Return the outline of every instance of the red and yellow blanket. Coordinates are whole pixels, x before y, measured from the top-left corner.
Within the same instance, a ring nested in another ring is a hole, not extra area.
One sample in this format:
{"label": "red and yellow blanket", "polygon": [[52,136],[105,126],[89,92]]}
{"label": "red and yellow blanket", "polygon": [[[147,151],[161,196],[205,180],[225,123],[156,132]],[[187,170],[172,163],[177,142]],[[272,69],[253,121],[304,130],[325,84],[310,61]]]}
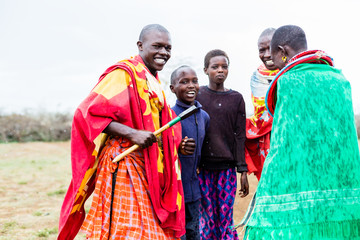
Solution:
{"label": "red and yellow blanket", "polygon": [[264,162],[270,146],[270,134],[272,126],[272,118],[266,109],[265,102],[265,96],[271,82],[279,70],[268,70],[263,63],[253,75],[250,83],[252,95],[252,100],[254,107],[254,115],[246,119],[246,128],[245,157],[248,167],[248,173],[254,173],[259,180],[260,178]]}
{"label": "red and yellow blanket", "polygon": [[[101,133],[111,121],[116,121],[136,129],[144,129],[152,132],[173,119],[175,115],[167,104],[161,89],[159,95],[159,80],[153,76],[145,66],[140,56],[136,56],[133,58],[121,61],[107,69],[89,95],[80,105],[75,112],[72,129],[71,150],[72,172],[72,179],[61,210],[58,239],[73,239],[78,232],[85,217],[84,203],[94,190],[96,171],[98,164],[98,154],[106,139],[106,134]],[[185,232],[185,223],[184,200],[180,169],[177,153],[177,149],[181,139],[180,123],[162,133],[163,154],[161,154],[160,146],[156,143],[143,151],[150,197],[153,207],[162,227],[173,229],[179,237]],[[118,69],[124,70],[132,77],[128,80],[119,78],[112,78],[111,74]],[[161,114],[161,122],[159,117]]]}

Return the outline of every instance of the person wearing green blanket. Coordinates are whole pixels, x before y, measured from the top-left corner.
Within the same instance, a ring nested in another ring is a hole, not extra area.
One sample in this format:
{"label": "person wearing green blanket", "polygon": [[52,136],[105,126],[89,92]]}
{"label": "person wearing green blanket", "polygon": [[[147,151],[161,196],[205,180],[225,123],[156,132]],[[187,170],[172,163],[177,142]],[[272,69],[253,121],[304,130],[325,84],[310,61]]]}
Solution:
{"label": "person wearing green blanket", "polygon": [[270,145],[270,151],[266,159],[255,197],[255,206],[248,209],[244,239],[274,239],[278,240],[299,239],[360,239],[360,157],[354,117],[350,84],[339,69],[333,67],[333,61],[325,52],[316,50],[308,51],[305,33],[299,26],[287,25],[279,28],[275,31],[271,43],[271,56],[276,66],[281,69],[270,86],[266,96],[266,105],[269,111],[273,116],[273,124]]}

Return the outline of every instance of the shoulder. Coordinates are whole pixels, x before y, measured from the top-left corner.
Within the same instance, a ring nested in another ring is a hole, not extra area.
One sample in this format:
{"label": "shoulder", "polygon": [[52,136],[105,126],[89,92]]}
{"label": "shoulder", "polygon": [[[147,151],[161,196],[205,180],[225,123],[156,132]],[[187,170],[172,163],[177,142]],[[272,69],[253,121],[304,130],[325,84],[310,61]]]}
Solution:
{"label": "shoulder", "polygon": [[257,78],[258,70],[256,70],[252,73],[251,77],[252,79],[255,78],[256,79]]}
{"label": "shoulder", "polygon": [[205,102],[207,97],[208,98],[210,93],[207,89],[207,87],[205,86],[200,86],[199,90],[197,94],[196,99],[200,102],[202,103],[200,104],[204,104],[204,100]]}
{"label": "shoulder", "polygon": [[243,100],[243,95],[239,92],[235,90],[230,89],[232,90],[229,91],[229,95],[234,98],[236,99]]}
{"label": "shoulder", "polygon": [[176,115],[180,114],[183,110],[179,105],[175,104],[171,109],[176,113]]}
{"label": "shoulder", "polygon": [[209,115],[205,110],[201,109],[200,108],[200,113],[204,118],[206,120],[210,119]]}
{"label": "shoulder", "polygon": [[207,86],[200,86],[199,91],[199,93],[202,93],[207,92]]}
{"label": "shoulder", "polygon": [[105,77],[105,78],[108,77],[121,77],[130,76],[129,72],[127,70],[119,68],[116,69],[108,73]]}
{"label": "shoulder", "polygon": [[117,68],[118,69],[111,70],[113,71],[106,72],[100,77],[99,81],[95,87],[94,87],[93,91],[101,91],[105,89],[105,88],[109,90],[113,89],[123,89],[124,86],[127,86],[127,83],[130,82],[131,78],[130,74],[125,70]]}

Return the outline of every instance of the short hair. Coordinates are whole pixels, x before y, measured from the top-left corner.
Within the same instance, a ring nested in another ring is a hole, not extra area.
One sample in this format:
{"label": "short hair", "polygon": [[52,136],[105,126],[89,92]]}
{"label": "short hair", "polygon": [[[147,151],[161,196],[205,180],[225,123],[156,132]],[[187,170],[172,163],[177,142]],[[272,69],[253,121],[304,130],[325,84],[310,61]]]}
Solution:
{"label": "short hair", "polygon": [[228,64],[230,64],[229,58],[227,54],[222,50],[218,49],[214,49],[214,50],[209,51],[206,55],[204,59],[204,67],[207,68],[209,67],[209,63],[211,58],[218,56],[223,56],[228,59]]}
{"label": "short hair", "polygon": [[170,76],[171,82],[170,80],[171,85],[175,85],[176,81],[177,77],[178,79],[178,74],[179,70],[184,68],[188,68],[193,69],[189,66],[187,65],[183,65],[177,68],[172,72],[171,77]]}
{"label": "short hair", "polygon": [[275,49],[279,46],[284,46],[286,45],[290,47],[294,50],[296,51],[300,51],[304,49],[307,49],[307,42],[305,32],[300,27],[293,25],[284,25],[286,26],[279,27],[275,32],[272,38],[271,43],[271,49]]}
{"label": "short hair", "polygon": [[264,30],[260,35],[258,39],[258,42],[262,37],[269,36],[273,36],[273,35],[276,30],[275,28],[268,28]]}
{"label": "short hair", "polygon": [[151,24],[144,26],[140,33],[139,37],[139,41],[143,41],[144,37],[150,32],[153,30],[156,30],[161,32],[168,33],[169,35],[169,31],[166,28],[159,24]]}

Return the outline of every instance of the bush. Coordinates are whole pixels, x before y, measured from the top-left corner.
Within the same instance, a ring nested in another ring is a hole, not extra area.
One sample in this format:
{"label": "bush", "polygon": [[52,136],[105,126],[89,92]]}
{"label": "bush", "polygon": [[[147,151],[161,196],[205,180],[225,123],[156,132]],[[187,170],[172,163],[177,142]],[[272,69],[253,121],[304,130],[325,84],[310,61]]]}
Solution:
{"label": "bush", "polygon": [[70,139],[71,126],[72,120],[72,115],[65,113],[45,113],[29,114],[31,113],[19,114],[14,113],[7,115],[0,114],[0,142],[18,142],[41,141],[65,141]]}
{"label": "bush", "polygon": [[[0,143],[9,142],[18,142],[41,141],[66,141],[70,139],[72,119],[74,117],[68,113],[49,113],[43,112],[41,113],[33,114],[29,113],[19,114],[13,114],[5,115],[0,113]],[[360,115],[355,115],[356,127],[358,138],[360,138]]]}

